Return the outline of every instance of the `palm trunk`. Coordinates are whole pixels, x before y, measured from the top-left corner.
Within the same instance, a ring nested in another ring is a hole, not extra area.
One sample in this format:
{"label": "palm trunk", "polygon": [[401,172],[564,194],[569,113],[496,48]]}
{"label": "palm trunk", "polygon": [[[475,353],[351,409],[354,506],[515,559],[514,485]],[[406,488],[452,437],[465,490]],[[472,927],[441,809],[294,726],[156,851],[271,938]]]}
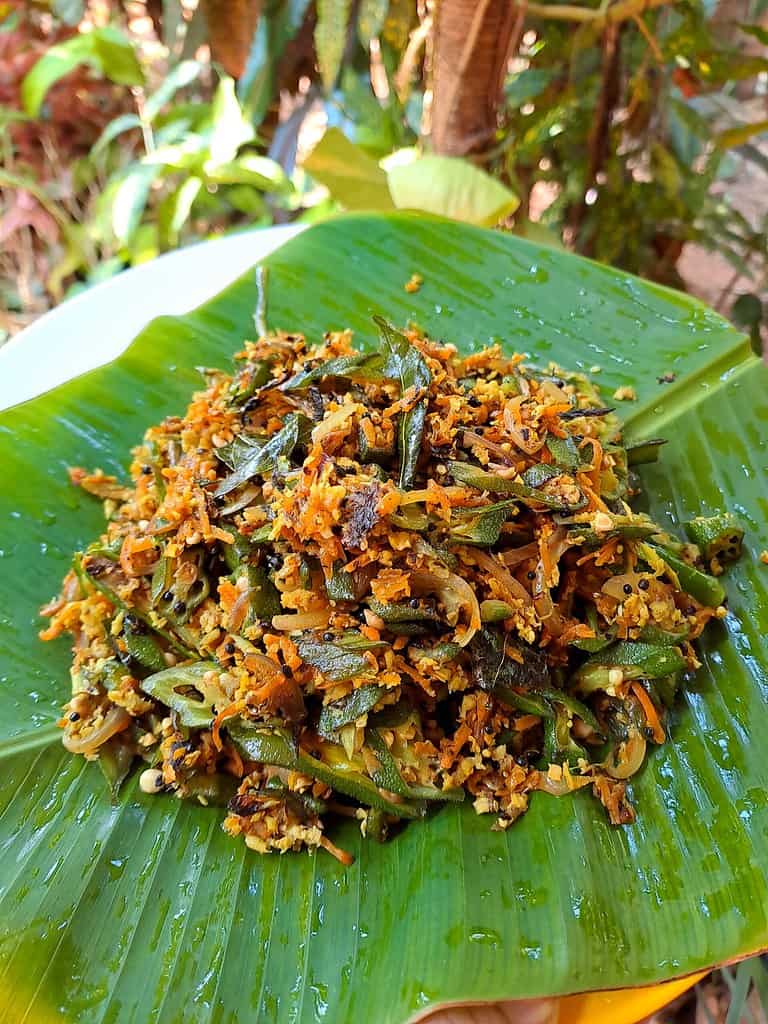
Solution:
{"label": "palm trunk", "polygon": [[213,60],[219,63],[228,74],[238,79],[244,71],[256,27],[263,4],[263,0],[201,0],[208,30],[208,39]]}
{"label": "palm trunk", "polygon": [[517,5],[509,0],[438,0],[435,25],[434,90],[431,139],[433,148],[438,154],[463,156],[483,151],[492,143],[497,126],[499,106],[504,73],[512,39],[522,26]]}

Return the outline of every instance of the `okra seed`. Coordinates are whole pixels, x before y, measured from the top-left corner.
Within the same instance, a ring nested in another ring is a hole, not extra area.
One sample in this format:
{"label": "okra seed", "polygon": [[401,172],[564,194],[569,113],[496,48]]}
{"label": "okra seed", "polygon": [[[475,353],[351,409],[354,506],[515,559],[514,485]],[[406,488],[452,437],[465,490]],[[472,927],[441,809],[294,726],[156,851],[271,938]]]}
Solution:
{"label": "okra seed", "polygon": [[147,794],[156,794],[162,788],[163,782],[162,772],[157,769],[147,769],[140,775],[139,783],[141,791]]}

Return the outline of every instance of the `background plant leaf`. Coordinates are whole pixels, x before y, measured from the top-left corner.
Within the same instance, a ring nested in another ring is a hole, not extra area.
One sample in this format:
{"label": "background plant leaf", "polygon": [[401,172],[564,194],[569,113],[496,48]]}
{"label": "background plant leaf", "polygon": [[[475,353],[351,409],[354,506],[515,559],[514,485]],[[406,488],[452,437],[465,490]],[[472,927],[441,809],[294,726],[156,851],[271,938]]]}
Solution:
{"label": "background plant leaf", "polygon": [[[768,941],[768,766],[759,740],[766,728],[768,601],[766,570],[756,556],[768,543],[765,491],[768,369],[750,354],[748,341],[695,300],[552,249],[456,223],[400,214],[338,217],[298,237],[268,259],[268,324],[305,331],[312,340],[330,328],[351,327],[364,347],[378,344],[371,314],[381,312],[398,325],[413,317],[434,335],[467,350],[497,338],[542,364],[552,359],[578,370],[603,365],[598,378],[608,395],[621,384],[635,385],[640,399],[629,408],[631,434],[670,438],[659,464],[643,467],[644,501],[665,525],[728,506],[748,522],[747,554],[725,577],[733,614],[707,634],[700,670],[675,712],[672,741],[656,751],[632,788],[639,815],[635,826],[613,829],[588,793],[559,801],[540,795],[527,815],[506,832],[496,832],[468,806],[445,808],[381,846],[363,841],[353,822],[333,828],[331,837],[358,857],[348,870],[326,855],[255,856],[221,832],[220,812],[140,793],[134,779],[113,807],[97,768],[62,751],[54,723],[68,687],[68,643],[39,644],[37,606],[56,591],[73,549],[86,545],[104,523],[99,504],[68,484],[65,466],[76,463],[122,474],[144,427],[182,409],[199,382],[196,365],[225,365],[253,332],[254,273],[187,317],[155,321],[118,361],[0,416],[0,704],[0,973],[0,1020],[218,1024],[237,1018],[300,1022],[368,1020],[396,1024],[442,1000],[513,998],[651,983],[756,951]],[[402,289],[414,268],[425,277],[417,294]],[[656,381],[667,370],[678,374],[673,385]]]}
{"label": "background plant leaf", "polygon": [[375,159],[347,139],[338,128],[329,128],[304,162],[305,169],[314,179],[327,187],[332,196],[351,210],[385,210],[393,207],[386,174]]}
{"label": "background plant leaf", "polygon": [[388,174],[389,187],[395,206],[401,209],[415,209],[433,213],[474,224],[493,225],[515,210],[520,202],[512,191],[482,170],[459,158],[432,156],[424,156],[412,162],[391,167]]}
{"label": "background plant leaf", "polygon": [[143,85],[144,76],[132,44],[120,31],[112,27],[105,27],[79,34],[48,49],[25,76],[21,86],[21,98],[25,111],[32,117],[38,116],[46,94],[54,84],[79,65],[88,64],[114,82],[127,85]]}
{"label": "background plant leaf", "polygon": [[317,0],[317,21],[315,29],[315,48],[324,88],[329,92],[335,83],[341,64],[347,37],[347,28],[351,6],[351,0]]}

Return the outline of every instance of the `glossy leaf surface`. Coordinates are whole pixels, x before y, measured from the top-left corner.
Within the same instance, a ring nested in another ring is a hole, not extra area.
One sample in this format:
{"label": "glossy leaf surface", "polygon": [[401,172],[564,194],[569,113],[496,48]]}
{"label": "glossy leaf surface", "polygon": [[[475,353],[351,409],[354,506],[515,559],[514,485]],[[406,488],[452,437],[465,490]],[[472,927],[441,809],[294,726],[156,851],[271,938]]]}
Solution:
{"label": "glossy leaf surface", "polygon": [[[251,272],[196,313],[152,323],[117,362],[0,416],[0,930],[0,1021],[177,1022],[369,1020],[398,1024],[431,1004],[447,1000],[511,998],[649,983],[752,952],[768,942],[768,768],[763,739],[768,723],[768,570],[757,557],[768,544],[768,373],[733,328],[692,300],[550,249],[460,224],[394,214],[337,218],[296,238],[269,258],[267,318],[270,326],[302,330],[316,343],[326,329],[352,327],[363,345],[376,345],[375,312],[400,325],[410,318],[464,349],[499,339],[508,347],[580,370],[599,365],[607,399],[619,385],[634,385],[640,401],[622,405],[632,437],[669,437],[658,463],[640,467],[647,506],[666,524],[729,507],[747,522],[746,555],[725,577],[732,614],[707,634],[700,671],[675,711],[671,742],[656,751],[632,788],[639,819],[632,827],[613,829],[588,793],[558,800],[539,794],[527,815],[504,834],[466,804],[441,807],[382,846],[362,840],[352,823],[332,830],[331,838],[358,858],[346,869],[326,854],[259,857],[222,833],[220,811],[141,794],[134,779],[113,806],[97,767],[64,752],[54,722],[68,688],[68,644],[39,644],[37,607],[54,593],[72,554],[100,530],[101,508],[68,484],[66,466],[76,464],[123,473],[129,450],[149,424],[181,410],[200,380],[194,366],[225,365],[253,329],[256,283]],[[402,287],[417,270],[425,281],[412,295]],[[674,384],[656,380],[674,371]]]}

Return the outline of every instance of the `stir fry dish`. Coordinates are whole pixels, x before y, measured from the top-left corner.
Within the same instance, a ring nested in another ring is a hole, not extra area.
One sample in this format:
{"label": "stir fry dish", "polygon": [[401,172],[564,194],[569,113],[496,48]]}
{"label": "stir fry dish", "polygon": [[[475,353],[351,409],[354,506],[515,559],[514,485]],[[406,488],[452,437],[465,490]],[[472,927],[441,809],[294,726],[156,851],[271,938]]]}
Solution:
{"label": "stir fry dish", "polygon": [[729,513],[692,521],[682,541],[631,507],[638,464],[657,460],[663,440],[623,445],[618,421],[587,377],[552,366],[539,370],[493,346],[464,357],[412,326],[401,332],[377,317],[381,341],[374,353],[358,352],[349,331],[331,332],[314,348],[300,334],[274,333],[245,344],[234,373],[203,369],[205,385],[184,412],[150,428],[133,454],[128,484],[97,470],[70,469],[72,482],[105,502],[106,531],[74,560],[60,595],[41,610],[51,620],[41,638],[73,635],[72,693],[60,721],[65,749],[98,762],[115,794],[138,761],[141,791],[226,806],[225,829],[259,853],[322,846],[346,864],[352,859],[327,836],[327,825],[340,816],[356,819],[364,836],[379,839],[409,820],[428,816],[441,802],[466,800],[503,830],[524,813],[534,790],[561,797],[588,786],[615,825],[635,819],[626,783],[643,765],[649,746],[666,742],[675,693],[698,664],[695,642],[711,618],[725,617],[722,565],[739,556],[744,530]]}

